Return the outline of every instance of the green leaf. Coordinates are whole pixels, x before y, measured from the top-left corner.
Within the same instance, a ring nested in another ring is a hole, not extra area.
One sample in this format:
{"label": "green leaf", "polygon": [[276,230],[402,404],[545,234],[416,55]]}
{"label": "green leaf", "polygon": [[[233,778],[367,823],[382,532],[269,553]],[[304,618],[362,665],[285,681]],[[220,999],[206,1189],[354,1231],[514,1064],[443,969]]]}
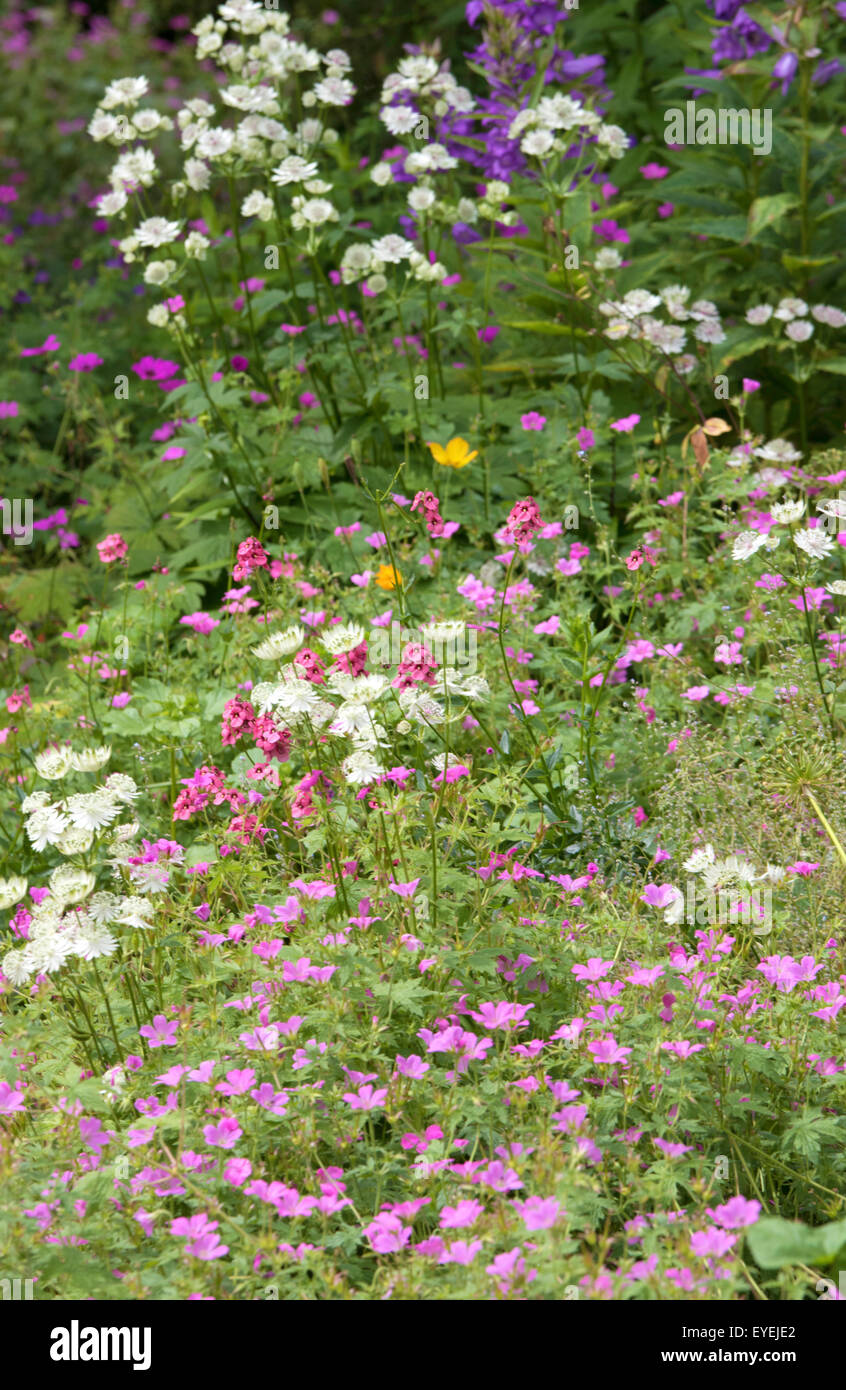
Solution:
{"label": "green leaf", "polygon": [[846,1243],[846,1219],[814,1228],[775,1217],[764,1217],[750,1230],[748,1237],[750,1251],[757,1264],[766,1269],[778,1268],[793,1264],[815,1264],[833,1259]]}
{"label": "green leaf", "polygon": [[792,194],[781,193],[774,195],[757,198],[750,208],[748,218],[747,242],[753,240],[764,230],[775,227],[781,222],[788,212],[798,205],[798,198]]}

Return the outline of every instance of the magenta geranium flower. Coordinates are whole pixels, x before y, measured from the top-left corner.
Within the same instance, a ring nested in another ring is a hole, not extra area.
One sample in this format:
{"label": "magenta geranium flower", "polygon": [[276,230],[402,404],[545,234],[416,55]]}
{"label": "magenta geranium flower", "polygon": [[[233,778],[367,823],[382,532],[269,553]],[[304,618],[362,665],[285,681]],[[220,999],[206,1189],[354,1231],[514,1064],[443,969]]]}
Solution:
{"label": "magenta geranium flower", "polygon": [[232,1149],[243,1132],[237,1121],[233,1118],[223,1118],[217,1126],[210,1124],[203,1127],[203,1134],[206,1141],[211,1147],[220,1147],[224,1149]]}
{"label": "magenta geranium flower", "polygon": [[104,364],[104,360],[94,352],[77,354],[69,363],[69,370],[76,372],[89,372]]}
{"label": "magenta geranium flower", "polygon": [[153,1024],[143,1025],[139,1030],[141,1036],[147,1038],[150,1049],[162,1046],[175,1046],[178,1027],[178,1021],[168,1021],[163,1014],[154,1015]]}
{"label": "magenta geranium flower", "polygon": [[16,417],[19,412],[19,403],[16,401],[0,401],[0,418],[9,418]]}
{"label": "magenta geranium flower", "polygon": [[640,896],[640,900],[650,906],[661,908],[666,908],[682,895],[678,888],[670,884],[647,884],[643,892]]}
{"label": "magenta geranium flower", "polygon": [[547,418],[534,411],[521,415],[521,425],[524,431],[541,431],[547,422]]}
{"label": "magenta geranium flower", "polygon": [[639,414],[632,414],[611,423],[609,428],[619,433],[630,433],[640,421],[641,418]]}

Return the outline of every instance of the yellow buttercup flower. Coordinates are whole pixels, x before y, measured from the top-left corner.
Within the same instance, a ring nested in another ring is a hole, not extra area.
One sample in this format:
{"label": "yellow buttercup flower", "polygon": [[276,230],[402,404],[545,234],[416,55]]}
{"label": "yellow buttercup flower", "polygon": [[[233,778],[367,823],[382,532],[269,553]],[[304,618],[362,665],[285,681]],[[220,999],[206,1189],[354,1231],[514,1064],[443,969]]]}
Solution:
{"label": "yellow buttercup flower", "polygon": [[449,441],[445,448],[434,442],[428,442],[428,446],[435,461],[441,465],[457,469],[467,466],[478,454],[477,450],[470,451],[469,443],[461,437],[455,437]]}
{"label": "yellow buttercup flower", "polygon": [[402,574],[389,564],[381,564],[378,571],[375,576],[374,581],[378,587],[384,590],[392,590],[397,587],[403,585]]}

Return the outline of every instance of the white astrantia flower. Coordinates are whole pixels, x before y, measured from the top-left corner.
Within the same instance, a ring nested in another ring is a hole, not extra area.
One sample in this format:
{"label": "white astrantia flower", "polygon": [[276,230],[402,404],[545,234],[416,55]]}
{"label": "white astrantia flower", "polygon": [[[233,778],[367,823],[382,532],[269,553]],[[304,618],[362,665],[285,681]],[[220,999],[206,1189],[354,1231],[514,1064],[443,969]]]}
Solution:
{"label": "white astrantia flower", "polygon": [[169,259],[162,261],[150,261],[145,268],[143,278],[145,283],[157,286],[165,284],[171,279],[177,268],[177,262]]}
{"label": "white astrantia flower", "polygon": [[380,112],[380,118],[390,133],[396,136],[408,135],[420,124],[421,118],[419,114],[413,107],[401,104],[393,107],[384,107]]}
{"label": "white astrantia flower", "polygon": [[777,524],[790,524],[800,519],[805,512],[805,503],[803,499],[792,499],[784,502],[773,504],[770,509],[772,517]]}
{"label": "white astrantia flower", "polygon": [[436,200],[436,195],[433,189],[423,186],[416,186],[409,191],[408,198],[408,205],[414,211],[419,213],[428,211],[432,207]]}
{"label": "white astrantia flower", "polygon": [[786,323],[785,331],[785,335],[794,342],[803,342],[809,340],[814,332],[814,325],[802,319]]}
{"label": "white astrantia flower", "polygon": [[133,112],[132,123],[137,133],[143,136],[151,134],[160,129],[172,129],[171,119],[152,108],[143,108]]}
{"label": "white astrantia flower", "polygon": [[107,891],[101,891],[93,894],[86,904],[86,914],[90,921],[98,925],[107,924],[115,920],[122,900],[119,896]]}
{"label": "white astrantia flower", "polygon": [[305,630],[296,624],[281,631],[273,633],[252,649],[252,654],[263,660],[277,660],[294,653],[301,647],[305,638]]}
{"label": "white astrantia flower", "polygon": [[316,197],[304,198],[296,195],[292,200],[292,209],[291,224],[297,230],[320,227],[331,221],[337,221],[339,215],[337,210],[330,201],[322,197]]}
{"label": "white astrantia flower", "polygon": [[386,161],[380,161],[371,168],[369,176],[372,182],[379,186],[385,186],[393,181],[392,165]]}
{"label": "white astrantia flower", "polygon": [[747,324],[754,326],[760,326],[768,322],[773,315],[773,310],[771,306],[767,305],[761,305],[750,308],[746,313],[745,317]]}
{"label": "white astrantia flower", "polygon": [[782,463],[796,463],[802,458],[802,454],[788,441],[778,437],[754,449],[754,455],[769,462]]}
{"label": "white astrantia flower", "polygon": [[108,826],[119,815],[119,805],[117,799],[104,789],[99,789],[89,793],[74,794],[68,797],[65,805],[72,824],[79,829],[95,832]]}
{"label": "white astrantia flower", "polygon": [[369,271],[372,263],[372,253],[369,245],[362,243],[357,243],[346,248],[341,261],[340,270],[342,281],[346,284],[352,284]]}
{"label": "white astrantia flower", "polygon": [[101,196],[97,201],[97,210],[100,216],[107,217],[113,216],[121,212],[127,205],[128,199],[126,193],[122,190],[114,190]]}
{"label": "white astrantia flower", "polygon": [[835,580],[825,586],[827,591],[833,595],[840,596],[846,595],[846,581],[842,580]]}
{"label": "white astrantia flower", "polygon": [[377,239],[372,243],[371,248],[373,259],[383,264],[398,264],[402,261],[408,259],[412,252],[416,249],[412,243],[398,234],[390,233]]}
{"label": "white astrantia flower", "polygon": [[198,192],[204,191],[210,186],[211,172],[208,166],[203,160],[191,157],[185,160],[184,169],[185,181],[192,190]]}
{"label": "white astrantia flower", "polygon": [[111,747],[103,745],[95,749],[87,749],[75,751],[71,754],[71,762],[73,769],[79,772],[92,772],[99,771],[109,760],[111,756]]}
{"label": "white astrantia flower", "polygon": [[826,305],[814,305],[810,311],[816,321],[834,328],[841,328],[846,326],[846,313],[837,308]]}
{"label": "white astrantia flower", "polygon": [[211,243],[207,237],[198,231],[194,230],[187,235],[184,242],[184,247],[185,253],[188,258],[200,260],[205,259],[205,255]]}
{"label": "white astrantia flower", "polygon": [[36,940],[30,942],[29,953],[35,972],[49,975],[58,972],[71,956],[76,954],[76,936],[68,931],[42,935]]}
{"label": "white astrantia flower", "polygon": [[757,550],[766,545],[767,537],[759,531],[743,530],[733,541],[732,555],[735,560],[743,561],[755,554]]}
{"label": "white astrantia flower", "polygon": [[292,183],[301,183],[316,177],[319,171],[316,163],[296,155],[289,155],[274,169],[271,175],[272,181],[278,185],[283,186]]}
{"label": "white astrantia flower", "polygon": [[255,216],[261,221],[268,221],[273,217],[275,209],[272,198],[256,189],[244,199],[241,205],[241,214],[245,217]]}
{"label": "white astrantia flower", "polygon": [[491,693],[487,679],[481,673],[469,674],[453,667],[445,666],[436,674],[437,689],[446,689],[448,694],[460,696],[470,701],[477,702],[490,699]]}
{"label": "white astrantia flower", "polygon": [[30,979],[35,972],[28,946],[7,952],[2,961],[0,968],[10,983],[14,986],[20,986]]}
{"label": "white astrantia flower", "polygon": [[180,223],[171,221],[159,216],[144,219],[134,231],[139,245],[153,248],[172,243],[180,234]]}
{"label": "white astrantia flower", "polygon": [[603,123],[599,127],[596,134],[596,140],[599,148],[607,151],[612,158],[620,160],[628,148],[628,138],[625,132],[617,125],[607,125]]}
{"label": "white astrantia flower", "polygon": [[254,706],[261,715],[271,709],[279,710],[287,723],[293,723],[302,718],[312,716],[319,706],[321,699],[316,687],[305,679],[301,679],[292,665],[281,668],[278,681],[274,683],[262,682],[255,686],[251,693]]}
{"label": "white astrantia flower", "polygon": [[439,262],[431,262],[423,255],[415,250],[409,258],[409,265],[415,279],[425,283],[437,283],[446,277],[447,271],[445,266]]}
{"label": "white astrantia flower", "polygon": [[115,80],[109,83],[100,102],[101,109],[110,110],[119,106],[125,106],[134,107],[149,90],[149,81],[144,75],[139,77],[126,77]]}
{"label": "white astrantia flower", "polygon": [[457,643],[465,634],[467,626],[462,619],[448,620],[430,620],[422,626],[421,632],[424,642],[428,645],[448,645]]}
{"label": "white astrantia flower", "polygon": [[376,703],[391,687],[390,677],[380,672],[375,672],[354,676],[334,669],[328,676],[328,687],[344,699],[366,704]]}
{"label": "white astrantia flower", "polygon": [[316,83],[312,91],[317,101],[325,105],[341,107],[348,105],[355,94],[356,89],[353,83],[347,78],[339,76],[329,76]]}
{"label": "white astrantia flower", "polygon": [[693,335],[698,341],[714,344],[719,344],[725,341],[726,335],[718,319],[706,318],[694,324]]}
{"label": "white astrantia flower", "polygon": [[328,652],[334,656],[349,652],[362,644],[366,636],[365,629],[357,623],[337,624],[323,632],[320,636],[321,643]]}
{"label": "white astrantia flower", "polygon": [[49,845],[55,844],[69,827],[70,821],[56,806],[46,806],[30,814],[25,824],[26,833],[34,849],[41,852]]}
{"label": "white astrantia flower", "polygon": [[768,863],[765,869],[759,876],[759,881],[765,881],[775,884],[783,879],[786,871],[783,867]]}
{"label": "white astrantia flower", "polygon": [[111,832],[111,841],[115,844],[125,844],[135,839],[140,831],[140,823],[136,820],[122,823],[113,828]]}
{"label": "white astrantia flower", "polygon": [[778,305],[774,311],[774,317],[783,321],[788,322],[798,317],[805,317],[809,311],[809,306],[803,299],[788,297],[780,300]]}
{"label": "white astrantia flower", "polygon": [[72,768],[72,750],[68,748],[58,748],[54,749],[47,749],[34,755],[34,762],[37,773],[46,780],[55,781],[63,779]]}
{"label": "white astrantia flower", "polygon": [[345,701],[334,713],[332,721],[328,726],[328,732],[338,735],[351,737],[361,746],[365,745],[369,747],[378,743],[385,733],[384,729],[375,723],[370,709],[366,703],[354,701]]}
{"label": "white astrantia flower", "polygon": [[554,137],[551,131],[541,128],[528,131],[520,141],[520,148],[523,153],[531,157],[543,158],[552,150],[555,143]]}
{"label": "white astrantia flower", "polygon": [[834,540],[821,528],[793,532],[793,539],[796,546],[813,559],[821,559],[833,551],[835,544]]}
{"label": "white astrantia flower", "polygon": [[619,268],[622,260],[620,253],[614,247],[603,247],[598,250],[594,256],[594,265],[597,270],[610,270]]}
{"label": "white astrantia flower", "polygon": [[682,865],[685,871],[694,874],[701,872],[710,865],[714,864],[716,858],[713,846],[709,842],[703,847],[696,849]]}
{"label": "white astrantia flower", "polygon": [[86,870],[69,865],[62,865],[52,872],[49,882],[51,895],[57,902],[63,905],[81,902],[92,893],[96,885],[96,878],[94,874]]}
{"label": "white astrantia flower", "polygon": [[433,696],[429,687],[417,685],[398,692],[398,702],[403,712],[407,718],[423,723],[434,724],[442,723],[444,719],[444,711],[442,706]]}
{"label": "white astrantia flower", "polygon": [[347,781],[354,785],[363,785],[374,781],[385,773],[386,769],[370,748],[359,747],[341,762],[342,771]]}
{"label": "white astrantia flower", "polygon": [[146,188],[153,183],[157,169],[154,155],[150,149],[138,148],[123,152],[109,173],[109,181],[114,189],[126,189],[127,185],[140,184]]}
{"label": "white astrantia flower", "polygon": [[116,117],[100,110],[96,110],[87,128],[88,133],[94,141],[99,143],[104,140],[114,138],[118,133],[121,127]]}
{"label": "white astrantia flower", "polygon": [[133,778],[127,774],[119,773],[112,773],[105,779],[103,791],[111,798],[123,804],[130,805],[141,794]]}
{"label": "white astrantia flower", "polygon": [[27,882],[25,878],[15,876],[7,879],[0,879],[0,911],[4,911],[23,900],[27,887]]}
{"label": "white astrantia flower", "polygon": [[147,899],[136,894],[122,899],[117,913],[113,919],[113,923],[121,926],[144,930],[149,929],[152,925],[150,918],[154,911],[154,905]]}
{"label": "white astrantia flower", "polygon": [[28,795],[21,804],[21,810],[24,815],[29,815],[33,812],[41,809],[50,804],[50,793],[43,791],[37,791]]}
{"label": "white astrantia flower", "polygon": [[91,924],[81,930],[77,938],[76,953],[81,959],[88,961],[111,955],[118,949],[118,941],[107,928]]}

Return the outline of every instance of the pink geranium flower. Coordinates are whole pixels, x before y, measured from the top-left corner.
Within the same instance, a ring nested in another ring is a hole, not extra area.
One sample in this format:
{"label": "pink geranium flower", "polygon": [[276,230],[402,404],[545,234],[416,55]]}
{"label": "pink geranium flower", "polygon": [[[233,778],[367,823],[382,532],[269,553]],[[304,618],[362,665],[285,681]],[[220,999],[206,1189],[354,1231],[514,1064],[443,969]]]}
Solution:
{"label": "pink geranium flower", "polygon": [[104,364],[104,360],[94,352],[77,354],[69,363],[69,370],[76,372],[89,372]]}

